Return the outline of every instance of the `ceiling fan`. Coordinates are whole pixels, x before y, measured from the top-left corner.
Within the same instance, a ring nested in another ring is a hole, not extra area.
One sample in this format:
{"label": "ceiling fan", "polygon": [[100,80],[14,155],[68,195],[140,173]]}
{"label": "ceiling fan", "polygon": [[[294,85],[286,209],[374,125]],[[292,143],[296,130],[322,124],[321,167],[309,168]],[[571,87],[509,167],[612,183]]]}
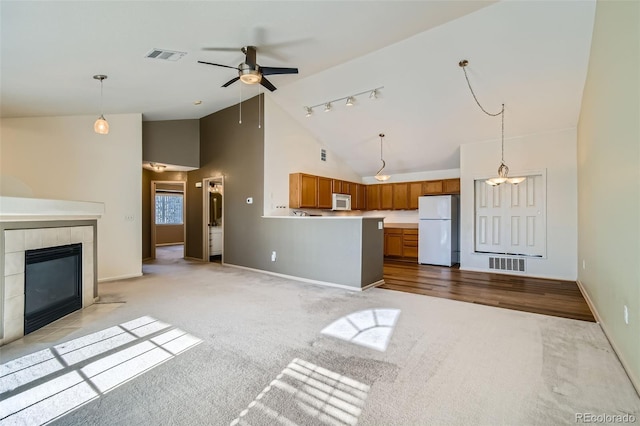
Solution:
{"label": "ceiling fan", "polygon": [[202,61],[198,61],[198,63],[234,69],[238,70],[238,76],[225,83],[222,87],[227,87],[238,80],[240,80],[246,84],[260,84],[272,92],[277,88],[268,80],[263,76],[267,75],[288,74],[298,74],[298,68],[266,67],[261,66],[256,63],[256,58],[257,48],[254,46],[245,46],[240,49],[245,55],[245,61],[236,67],[208,62]]}

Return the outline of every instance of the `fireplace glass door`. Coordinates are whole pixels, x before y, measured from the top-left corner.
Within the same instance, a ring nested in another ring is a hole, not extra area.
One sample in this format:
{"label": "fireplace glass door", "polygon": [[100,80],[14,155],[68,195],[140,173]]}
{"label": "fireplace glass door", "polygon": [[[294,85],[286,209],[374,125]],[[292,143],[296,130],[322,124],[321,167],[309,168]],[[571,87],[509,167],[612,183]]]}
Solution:
{"label": "fireplace glass door", "polygon": [[25,335],[72,312],[82,308],[82,244],[69,245],[25,251]]}

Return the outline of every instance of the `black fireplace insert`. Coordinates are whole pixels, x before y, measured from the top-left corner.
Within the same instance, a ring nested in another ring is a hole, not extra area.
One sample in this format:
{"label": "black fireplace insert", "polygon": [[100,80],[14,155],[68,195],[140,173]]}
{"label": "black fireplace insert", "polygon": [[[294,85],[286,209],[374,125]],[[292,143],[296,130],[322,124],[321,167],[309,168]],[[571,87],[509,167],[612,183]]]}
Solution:
{"label": "black fireplace insert", "polygon": [[25,317],[24,321],[25,335],[38,329],[70,313],[82,308],[82,244],[73,244],[25,251]]}

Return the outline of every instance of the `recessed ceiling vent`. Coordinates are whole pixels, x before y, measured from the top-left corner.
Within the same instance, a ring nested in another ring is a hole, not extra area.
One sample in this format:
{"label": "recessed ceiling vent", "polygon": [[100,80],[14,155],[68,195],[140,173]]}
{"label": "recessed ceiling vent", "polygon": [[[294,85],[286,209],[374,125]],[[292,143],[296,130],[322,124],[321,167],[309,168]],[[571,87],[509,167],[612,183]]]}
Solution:
{"label": "recessed ceiling vent", "polygon": [[147,58],[172,61],[177,61],[187,54],[186,52],[173,51],[165,49],[158,49],[154,48],[144,56]]}

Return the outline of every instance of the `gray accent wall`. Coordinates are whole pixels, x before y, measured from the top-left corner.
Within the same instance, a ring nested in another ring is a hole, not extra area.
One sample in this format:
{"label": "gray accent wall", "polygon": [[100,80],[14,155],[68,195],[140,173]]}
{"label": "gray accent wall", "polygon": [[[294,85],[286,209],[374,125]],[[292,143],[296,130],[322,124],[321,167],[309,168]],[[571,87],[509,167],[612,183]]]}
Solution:
{"label": "gray accent wall", "polygon": [[[203,189],[194,186],[204,178],[224,176],[224,249],[223,260],[228,263],[255,268],[257,254],[260,250],[258,246],[262,240],[261,233],[261,217],[263,205],[264,147],[263,129],[258,127],[259,120],[263,124],[262,106],[259,107],[258,100],[262,101],[262,95],[242,102],[242,124],[239,124],[239,106],[235,105],[202,118],[200,122],[200,153],[201,165],[200,169],[188,172],[187,193],[186,244],[184,254],[188,257],[201,259],[203,255]],[[253,197],[253,204],[245,204],[246,197]]]}
{"label": "gray accent wall", "polygon": [[[263,218],[264,183],[264,134],[258,123],[265,123],[257,101],[264,101],[260,95],[242,103],[242,124],[239,123],[239,106],[235,105],[200,119],[200,169],[188,172],[185,257],[203,259],[203,189],[194,186],[206,178],[224,176],[224,209],[223,213],[224,235],[223,262],[227,264],[357,288],[382,280],[383,252],[383,231],[377,228],[377,218]],[[273,250],[277,253],[275,262],[270,261]],[[245,202],[250,196],[253,200],[252,205]]]}
{"label": "gray accent wall", "polygon": [[142,138],[143,162],[155,162],[196,168],[200,166],[200,124],[198,119],[186,120],[148,121],[142,122]]}

